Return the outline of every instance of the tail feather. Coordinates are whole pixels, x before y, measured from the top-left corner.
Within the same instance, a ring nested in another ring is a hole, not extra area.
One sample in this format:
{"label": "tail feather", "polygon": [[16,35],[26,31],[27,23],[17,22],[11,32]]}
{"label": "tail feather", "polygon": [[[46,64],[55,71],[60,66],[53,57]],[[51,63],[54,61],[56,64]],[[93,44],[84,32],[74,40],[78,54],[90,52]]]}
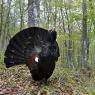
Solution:
{"label": "tail feather", "polygon": [[27,59],[32,53],[35,49],[33,49],[37,46],[38,48],[38,46],[40,47],[43,43],[44,42],[47,40],[48,30],[43,29],[38,27],[33,27],[25,29],[18,33],[10,40],[9,45],[8,45],[6,50],[5,52],[5,56],[4,61],[6,65],[6,67],[9,67],[20,64],[25,64],[27,63]]}
{"label": "tail feather", "polygon": [[7,59],[7,56],[4,60],[5,64],[6,62],[6,67],[8,68],[15,65],[24,64],[26,63],[26,60],[23,60],[19,58],[12,58],[8,57]]}
{"label": "tail feather", "polygon": [[17,43],[20,48],[22,48],[26,45],[25,44],[24,40],[21,39],[24,38],[20,36],[16,36],[13,41],[15,41],[10,43],[15,43],[13,42]]}
{"label": "tail feather", "polygon": [[5,64],[7,68],[8,68],[15,65],[14,62],[14,60],[10,58],[5,57],[4,59],[4,63],[7,63]]}
{"label": "tail feather", "polygon": [[9,50],[13,50],[14,52],[18,52],[22,54],[23,52],[24,54],[23,48],[19,47],[17,44],[13,43],[11,43],[9,47],[8,46]]}
{"label": "tail feather", "polygon": [[7,57],[6,58],[17,60],[25,60],[25,57],[14,55],[12,54]]}
{"label": "tail feather", "polygon": [[24,51],[22,50],[19,52],[16,48],[12,47],[8,47],[5,53],[5,56],[11,55],[11,54],[23,57],[24,55]]}

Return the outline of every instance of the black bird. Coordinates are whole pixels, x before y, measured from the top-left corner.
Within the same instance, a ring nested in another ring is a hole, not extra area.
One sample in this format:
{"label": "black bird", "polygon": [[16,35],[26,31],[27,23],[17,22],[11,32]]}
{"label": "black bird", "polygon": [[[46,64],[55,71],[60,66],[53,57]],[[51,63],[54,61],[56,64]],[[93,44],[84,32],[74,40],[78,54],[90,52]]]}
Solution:
{"label": "black bird", "polygon": [[29,69],[33,79],[36,81],[39,81],[44,79],[47,80],[52,74],[55,67],[55,62],[57,61],[60,54],[59,53],[59,47],[57,41],[56,42],[57,33],[54,29],[48,30],[42,28],[36,27],[32,27],[25,29],[19,32],[10,40],[6,50],[5,53],[5,55],[4,62],[7,68],[11,67],[12,66],[18,65],[25,64],[27,65]]}

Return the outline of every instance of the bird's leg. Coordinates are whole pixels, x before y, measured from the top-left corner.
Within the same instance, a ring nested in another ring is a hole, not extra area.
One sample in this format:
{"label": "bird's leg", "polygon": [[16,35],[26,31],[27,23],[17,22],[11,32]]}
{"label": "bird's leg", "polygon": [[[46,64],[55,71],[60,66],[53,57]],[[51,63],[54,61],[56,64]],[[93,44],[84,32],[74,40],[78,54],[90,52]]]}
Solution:
{"label": "bird's leg", "polygon": [[47,84],[47,79],[43,78],[44,79],[40,80],[40,83],[43,84]]}
{"label": "bird's leg", "polygon": [[46,85],[47,84],[47,80],[48,79],[44,78],[43,81]]}

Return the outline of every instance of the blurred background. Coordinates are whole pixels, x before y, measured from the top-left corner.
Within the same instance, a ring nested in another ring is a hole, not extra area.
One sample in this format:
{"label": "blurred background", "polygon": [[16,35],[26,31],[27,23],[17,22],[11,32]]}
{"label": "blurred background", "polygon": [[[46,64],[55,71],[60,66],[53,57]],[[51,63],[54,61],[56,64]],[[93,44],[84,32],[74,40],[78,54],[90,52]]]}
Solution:
{"label": "blurred background", "polygon": [[[18,32],[26,28],[35,26],[40,27],[47,29],[48,29],[51,27],[55,27],[56,30],[58,35],[57,36],[57,41],[59,45],[60,49],[60,56],[57,66],[58,69],[55,72],[55,76],[61,75],[61,73],[64,75],[60,77],[62,77],[66,78],[66,80],[71,78],[72,77],[67,77],[68,75],[69,74],[64,71],[69,72],[74,69],[75,71],[78,68],[84,73],[82,74],[93,74],[95,67],[95,1],[93,0],[0,0],[0,64],[4,63],[3,62],[4,56],[4,52],[8,44],[10,39]],[[89,86],[91,90],[92,91],[91,87],[95,87],[95,77],[93,77],[93,79],[90,84],[88,84],[88,88]],[[82,80],[81,78],[81,82],[84,82],[85,79],[86,83],[89,83],[91,79],[88,79],[89,81],[86,81],[87,79],[87,77]],[[80,71],[79,69],[79,72],[76,72],[78,74],[75,74],[75,72],[76,71],[72,72],[73,73],[78,76],[79,79]],[[65,68],[63,72],[64,72],[64,73],[61,72],[60,67],[61,69]],[[74,95],[79,95],[77,94],[71,94]],[[95,93],[93,94],[90,95],[95,95]],[[81,95],[85,95],[83,94],[78,94]],[[59,71],[60,73],[60,74],[58,73]],[[89,94],[84,94],[87,95]]]}
{"label": "blurred background", "polygon": [[25,28],[33,26],[38,26],[47,29],[51,27],[55,27],[56,30],[58,35],[58,40],[57,38],[60,48],[61,55],[60,58],[60,63],[65,63],[62,65],[70,67],[81,66],[94,65],[95,63],[95,40],[94,36],[95,36],[95,6],[94,0],[0,0],[0,52],[1,52],[6,49],[6,47],[11,37],[12,37],[18,32]]}

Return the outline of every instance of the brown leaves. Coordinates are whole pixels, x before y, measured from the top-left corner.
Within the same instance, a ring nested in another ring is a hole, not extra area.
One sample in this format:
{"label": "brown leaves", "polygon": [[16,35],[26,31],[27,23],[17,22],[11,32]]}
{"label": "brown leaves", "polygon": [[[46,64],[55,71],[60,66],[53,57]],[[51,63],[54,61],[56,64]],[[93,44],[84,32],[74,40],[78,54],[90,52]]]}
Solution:
{"label": "brown leaves", "polygon": [[[0,95],[79,95],[77,94],[81,95],[89,95],[87,94],[86,94],[87,92],[85,93],[84,88],[86,86],[92,85],[93,84],[94,87],[95,85],[93,82],[95,82],[94,77],[94,73],[93,76],[92,75],[93,79],[92,84],[91,82],[87,82],[86,84],[86,81],[88,81],[87,77],[87,75],[85,80],[84,76],[76,76],[77,73],[75,72],[70,71],[72,70],[66,72],[66,70],[64,70],[64,74],[62,74],[63,72],[62,70],[63,68],[59,70],[58,71],[57,67],[53,74],[53,76],[49,79],[47,84],[41,84],[43,83],[33,81],[30,73],[27,67],[25,66],[16,66],[12,68],[8,69],[5,68],[3,64],[2,66],[0,63]],[[84,94],[82,92],[83,90],[85,94]],[[75,80],[78,79],[78,81]],[[83,84],[84,82],[84,86]],[[80,93],[82,94],[79,94]]]}

